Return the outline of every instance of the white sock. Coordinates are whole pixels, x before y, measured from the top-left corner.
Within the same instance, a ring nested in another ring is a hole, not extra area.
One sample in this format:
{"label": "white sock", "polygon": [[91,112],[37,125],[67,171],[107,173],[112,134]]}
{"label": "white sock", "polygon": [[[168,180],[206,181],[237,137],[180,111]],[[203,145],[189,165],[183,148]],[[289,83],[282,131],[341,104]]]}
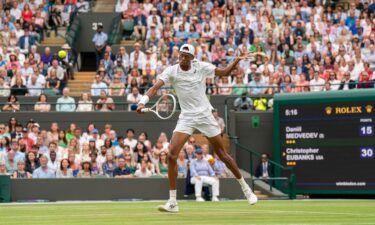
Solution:
{"label": "white sock", "polygon": [[241,186],[242,190],[245,190],[250,189],[250,191],[252,191],[248,184],[246,182],[242,176],[239,180],[238,178],[237,180]]}
{"label": "white sock", "polygon": [[177,202],[176,201],[176,190],[170,190],[169,193],[169,201]]}

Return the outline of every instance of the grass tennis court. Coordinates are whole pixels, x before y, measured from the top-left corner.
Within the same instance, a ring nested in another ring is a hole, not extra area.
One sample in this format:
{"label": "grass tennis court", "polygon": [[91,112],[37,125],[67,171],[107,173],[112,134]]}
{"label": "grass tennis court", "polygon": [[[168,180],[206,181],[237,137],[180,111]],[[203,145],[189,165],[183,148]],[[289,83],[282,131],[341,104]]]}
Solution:
{"label": "grass tennis court", "polygon": [[76,224],[87,224],[91,225],[100,224],[106,225],[119,224],[209,224],[294,224],[298,225],[307,224],[375,224],[375,201],[367,200],[297,200],[293,201],[285,200],[277,201],[260,201],[256,206],[250,206],[244,201],[211,202],[199,203],[190,201],[180,202],[180,213],[176,214],[167,214],[159,212],[155,209],[160,202],[150,202],[78,203],[50,204],[26,204],[0,205],[0,225],[20,224],[24,225],[41,224],[67,224],[71,225]]}

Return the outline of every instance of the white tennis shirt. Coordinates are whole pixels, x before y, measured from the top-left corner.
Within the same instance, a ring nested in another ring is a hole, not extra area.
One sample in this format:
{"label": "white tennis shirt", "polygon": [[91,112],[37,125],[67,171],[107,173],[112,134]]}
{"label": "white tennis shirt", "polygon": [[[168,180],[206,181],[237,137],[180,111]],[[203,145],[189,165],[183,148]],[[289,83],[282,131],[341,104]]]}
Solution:
{"label": "white tennis shirt", "polygon": [[199,118],[206,117],[212,114],[212,107],[205,93],[206,89],[206,78],[213,78],[215,74],[216,67],[212,64],[205,62],[199,62],[196,60],[192,61],[191,69],[188,71],[183,71],[178,64],[168,67],[159,75],[158,79],[162,80],[166,85],[171,85],[175,89],[177,97],[178,97],[181,110],[180,118]]}

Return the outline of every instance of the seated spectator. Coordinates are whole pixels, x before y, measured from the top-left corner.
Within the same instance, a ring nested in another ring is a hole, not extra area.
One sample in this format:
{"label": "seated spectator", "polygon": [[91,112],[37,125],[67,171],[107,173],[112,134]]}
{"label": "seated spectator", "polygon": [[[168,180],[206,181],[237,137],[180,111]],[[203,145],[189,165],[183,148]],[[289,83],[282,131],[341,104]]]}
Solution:
{"label": "seated spectator", "polygon": [[81,165],[80,164],[80,160],[75,153],[76,152],[69,152],[68,156],[69,166],[72,169],[73,173],[73,177],[77,177],[78,174],[80,170]]}
{"label": "seated spectator", "polygon": [[355,81],[350,79],[350,72],[345,72],[343,80],[342,80],[340,85],[339,90],[348,90],[356,88],[356,83]]}
{"label": "seated spectator", "polygon": [[6,169],[8,174],[13,174],[17,169],[17,161],[15,155],[16,153],[12,148],[7,154],[5,157],[5,163]]}
{"label": "seated spectator", "polygon": [[324,90],[325,80],[321,78],[320,77],[319,72],[315,72],[314,75],[314,80],[313,78],[310,82],[310,91],[313,92],[317,92],[322,91]]}
{"label": "seated spectator", "polygon": [[168,177],[168,167],[167,156],[167,152],[163,151],[160,154],[159,162],[158,163],[156,167],[156,172],[158,176],[167,177]]}
{"label": "seated spectator", "polygon": [[27,29],[24,29],[24,36],[20,37],[19,42],[19,46],[21,50],[21,52],[27,54],[29,51],[31,47],[31,46],[36,44],[36,40],[34,36],[29,32],[29,28],[25,28]]}
{"label": "seated spectator", "polygon": [[140,95],[139,93],[139,89],[137,87],[133,87],[132,90],[132,91],[129,95],[128,93],[127,100],[128,104],[129,102],[128,110],[131,111],[135,111],[137,107],[138,102],[139,102],[142,97],[141,93]]}
{"label": "seated spectator", "polygon": [[97,176],[97,175],[101,175],[102,173],[102,167],[98,161],[97,162],[98,153],[97,155],[96,151],[91,151],[90,156],[89,154],[90,158],[92,167],[92,175]]}
{"label": "seated spectator", "polygon": [[41,57],[41,60],[46,68],[48,68],[48,66],[52,63],[53,57],[53,55],[51,51],[50,47],[46,47],[44,50],[44,52]]}
{"label": "seated spectator", "polygon": [[85,142],[87,143],[83,143],[82,147],[82,151],[80,153],[80,157],[81,161],[91,161],[91,157],[90,156],[91,152],[89,147],[89,143]]}
{"label": "seated spectator", "polygon": [[235,84],[233,86],[232,94],[235,95],[242,95],[242,94],[247,92],[247,85],[244,83],[243,78],[242,76],[235,78]]}
{"label": "seated spectator", "polygon": [[0,96],[5,97],[9,96],[10,94],[10,88],[6,81],[5,81],[4,77],[0,77]]}
{"label": "seated spectator", "polygon": [[200,148],[201,148],[202,152],[203,159],[205,159],[207,161],[213,158],[214,157],[210,154],[209,153],[209,146],[206,144],[202,144]]}
{"label": "seated spectator", "polygon": [[253,102],[251,98],[246,96],[247,95],[246,92],[242,94],[242,96],[235,99],[234,104],[235,110],[240,111],[247,111],[252,110],[253,106]]}
{"label": "seated spectator", "polygon": [[268,162],[268,155],[266,154],[262,154],[261,157],[261,161],[256,168],[255,175],[258,178],[260,178],[264,180],[267,180],[268,178],[273,176],[273,169],[272,165]]}
{"label": "seated spectator", "polygon": [[222,77],[219,82],[218,85],[218,94],[223,95],[231,95],[232,93],[232,86],[229,81],[228,77]]}
{"label": "seated spectator", "polygon": [[330,71],[329,75],[328,82],[330,85],[331,90],[338,90],[340,86],[341,81],[340,83],[340,81],[336,79],[336,74],[332,71]]}
{"label": "seated spectator", "polygon": [[34,106],[34,110],[38,112],[49,112],[51,108],[51,106],[48,102],[48,98],[47,95],[43,94],[41,94],[38,99],[38,100]]}
{"label": "seated spectator", "polygon": [[30,173],[31,175],[34,171],[34,170],[40,167],[40,165],[39,161],[36,157],[36,155],[37,153],[30,151],[32,152],[28,152],[26,156],[26,171]]}
{"label": "seated spectator", "polygon": [[[0,161],[4,159],[4,155],[7,153],[10,148],[10,140],[9,136],[6,135],[8,134],[0,134]],[[4,124],[0,124],[0,130],[5,130],[5,128],[6,128]],[[1,133],[3,133],[2,131]]]}
{"label": "seated spectator", "polygon": [[106,159],[102,166],[102,170],[104,175],[108,177],[113,177],[113,174],[114,170],[117,166],[114,160],[113,152],[109,151],[106,154]]}
{"label": "seated spectator", "polygon": [[130,152],[130,151],[124,154],[125,163],[125,167],[129,170],[131,174],[134,174],[137,168],[137,164],[133,158]]}
{"label": "seated spectator", "polygon": [[284,78],[284,80],[280,85],[280,92],[283,93],[290,93],[294,92],[294,88],[295,88],[294,82],[293,82],[291,77],[288,75],[287,74]]}
{"label": "seated spectator", "polygon": [[28,96],[39,96],[41,94],[44,87],[44,85],[38,82],[37,81],[38,77],[35,75],[31,75],[28,82],[27,81]]}
{"label": "seated spectator", "polygon": [[190,161],[194,159],[195,159],[195,153],[194,155],[195,149],[195,148],[194,144],[189,144],[185,145],[185,151],[187,159]]}
{"label": "seated spectator", "polygon": [[46,80],[46,88],[45,93],[52,96],[60,94],[61,81],[57,77],[56,70],[52,69],[53,70],[50,70],[49,74]]}
{"label": "seated spectator", "polygon": [[262,111],[266,111],[267,109],[267,99],[260,95],[257,99],[254,100],[254,110]]}
{"label": "seated spectator", "polygon": [[374,87],[374,83],[370,80],[369,74],[365,71],[364,71],[360,74],[359,81],[359,82],[357,86],[358,89],[368,88],[372,88]]}
{"label": "seated spectator", "polygon": [[28,90],[26,86],[25,87],[24,82],[21,78],[17,78],[15,81],[15,83],[11,88],[11,95],[15,95],[26,96],[28,95]]}
{"label": "seated spectator", "polygon": [[190,182],[195,185],[195,189],[196,201],[201,202],[206,201],[202,198],[201,191],[202,193],[202,188],[204,184],[208,184],[212,186],[212,201],[219,201],[218,197],[219,195],[219,181],[217,177],[215,177],[215,173],[210,165],[207,161],[203,159],[202,150],[203,149],[198,148],[195,153],[196,157],[196,159],[191,161],[190,164],[190,172],[191,178]]}
{"label": "seated spectator", "polygon": [[30,173],[25,170],[25,162],[23,160],[19,160],[17,163],[17,170],[14,172],[12,177],[15,178],[30,178],[33,176]]}
{"label": "seated spectator", "polygon": [[94,106],[93,102],[89,93],[82,93],[79,102],[78,100],[78,105],[76,111],[79,112],[89,112],[94,111]]}
{"label": "seated spectator", "polygon": [[74,112],[76,108],[75,102],[74,98],[70,97],[69,94],[69,88],[64,88],[63,91],[63,96],[59,98],[58,98],[56,106],[56,111],[61,112]]}
{"label": "seated spectator", "polygon": [[[126,167],[126,163],[124,158],[119,158],[118,161],[118,167],[115,168],[113,172],[113,177],[118,178],[129,178],[133,177],[133,175],[130,169],[131,168]],[[129,155],[130,157],[130,154]]]}
{"label": "seated spectator", "polygon": [[47,73],[48,75],[47,77],[49,78],[51,76],[51,72],[52,70],[56,72],[56,76],[57,78],[60,82],[59,89],[62,90],[65,86],[65,75],[64,70],[59,64],[59,62],[57,58],[54,58],[52,61],[51,65],[48,69]]}
{"label": "seated spectator", "polygon": [[9,175],[8,171],[7,173],[5,162],[0,160],[0,175]]}
{"label": "seated spectator", "polygon": [[296,83],[295,92],[305,92],[306,87],[308,89],[310,85],[310,82],[306,80],[306,78],[305,74],[301,74],[300,77],[300,78]]}
{"label": "seated spectator", "polygon": [[20,105],[16,96],[12,94],[8,97],[7,103],[3,106],[2,110],[4,111],[8,111],[15,112],[20,110]]}
{"label": "seated spectator", "polygon": [[73,172],[71,168],[70,167],[68,159],[64,159],[60,161],[60,166],[56,173],[56,178],[73,178]]}
{"label": "seated spectator", "polygon": [[147,161],[143,160],[142,159],[140,166],[140,167],[134,174],[135,177],[143,178],[147,178],[152,176],[152,172],[148,169],[148,165]]}
{"label": "seated spectator", "polygon": [[178,171],[178,177],[186,177],[187,173],[188,165],[188,160],[186,159],[186,155],[185,151],[180,151],[177,161]]}
{"label": "seated spectator", "polygon": [[134,130],[130,128],[129,130],[128,128],[126,132],[127,136],[124,141],[124,144],[129,146],[131,151],[132,152],[133,152],[138,142],[134,137],[135,132]]}
{"label": "seated spectator", "polygon": [[81,166],[82,168],[79,172],[77,176],[77,178],[91,178],[92,176],[92,166],[90,162],[86,161],[84,162],[83,162]]}
{"label": "seated spectator", "polygon": [[39,160],[40,160],[40,167],[34,170],[32,177],[35,178],[55,178],[55,172],[49,168],[47,164],[48,164],[48,157],[44,155],[42,155]]}
{"label": "seated spectator", "polygon": [[256,95],[263,94],[265,93],[267,84],[265,83],[261,77],[261,74],[259,73],[255,73],[254,80],[248,83],[249,93],[251,95]]}
{"label": "seated spectator", "polygon": [[102,77],[101,76],[97,74],[93,83],[91,86],[91,95],[94,96],[100,96],[101,92],[103,91],[107,92],[107,84],[102,81]]}
{"label": "seated spectator", "polygon": [[58,150],[58,148],[55,142],[54,144],[56,150],[52,151],[51,148],[48,157],[49,155],[48,167],[56,174],[57,169],[58,171],[59,165],[61,163],[59,163],[64,156],[63,152],[57,152]]}
{"label": "seated spectator", "polygon": [[152,87],[152,84],[151,84],[149,79],[148,76],[142,76],[139,86],[139,92],[142,96],[144,94],[148,91],[148,89]]}
{"label": "seated spectator", "polygon": [[120,75],[116,74],[114,76],[113,82],[112,80],[109,86],[108,95],[111,96],[124,96],[125,92],[125,86],[123,82],[121,82],[121,80]]}
{"label": "seated spectator", "polygon": [[[217,89],[216,89],[214,84],[213,82],[213,78],[206,78],[206,94],[209,95],[216,95],[217,93]],[[246,92],[246,87],[245,90]]]}
{"label": "seated spectator", "polygon": [[108,97],[106,91],[102,90],[100,93],[100,97],[97,101],[96,106],[96,110],[104,112],[107,111],[111,111],[115,109],[115,107],[114,102],[112,98]]}

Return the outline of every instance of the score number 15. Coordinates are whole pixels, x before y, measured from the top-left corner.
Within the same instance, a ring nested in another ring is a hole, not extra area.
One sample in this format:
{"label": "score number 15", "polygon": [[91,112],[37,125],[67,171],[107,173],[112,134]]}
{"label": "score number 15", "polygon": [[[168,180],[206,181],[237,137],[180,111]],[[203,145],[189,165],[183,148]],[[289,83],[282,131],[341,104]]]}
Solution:
{"label": "score number 15", "polygon": [[374,136],[374,132],[373,125],[361,125],[360,128],[360,136]]}

